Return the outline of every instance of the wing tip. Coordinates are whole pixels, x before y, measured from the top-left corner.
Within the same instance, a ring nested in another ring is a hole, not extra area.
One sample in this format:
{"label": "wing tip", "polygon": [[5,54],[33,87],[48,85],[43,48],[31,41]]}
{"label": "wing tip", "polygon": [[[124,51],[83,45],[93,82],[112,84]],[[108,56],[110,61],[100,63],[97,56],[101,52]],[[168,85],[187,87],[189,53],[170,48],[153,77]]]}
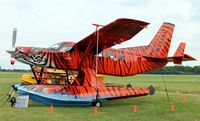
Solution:
{"label": "wing tip", "polygon": [[150,23],[143,21],[135,19],[127,18],[119,18],[115,20],[118,21],[129,21],[138,22],[144,25],[145,26],[147,26],[149,23],[150,25]]}
{"label": "wing tip", "polygon": [[170,25],[175,26],[175,24],[169,22],[165,22],[162,24],[166,24]]}

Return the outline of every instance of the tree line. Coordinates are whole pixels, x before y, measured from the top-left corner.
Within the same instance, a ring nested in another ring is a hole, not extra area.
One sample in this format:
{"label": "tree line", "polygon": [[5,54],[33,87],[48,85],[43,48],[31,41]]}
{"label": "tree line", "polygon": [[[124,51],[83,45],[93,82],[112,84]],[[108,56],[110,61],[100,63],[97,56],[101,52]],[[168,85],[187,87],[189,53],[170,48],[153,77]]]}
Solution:
{"label": "tree line", "polygon": [[196,75],[200,74],[200,66],[193,66],[195,67],[187,66],[166,66],[160,69],[155,70],[148,72],[145,73],[147,74],[198,74]]}
{"label": "tree line", "polygon": [[31,70],[23,69],[0,69],[0,72],[33,72]]}

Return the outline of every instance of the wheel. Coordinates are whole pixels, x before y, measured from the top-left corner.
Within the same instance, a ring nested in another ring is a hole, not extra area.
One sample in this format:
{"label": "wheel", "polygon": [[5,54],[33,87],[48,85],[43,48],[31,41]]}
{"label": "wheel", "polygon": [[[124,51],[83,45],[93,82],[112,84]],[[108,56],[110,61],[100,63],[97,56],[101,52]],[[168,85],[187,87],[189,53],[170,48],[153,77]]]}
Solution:
{"label": "wheel", "polygon": [[148,88],[150,93],[148,94],[153,95],[154,95],[155,91],[155,89],[152,85]]}
{"label": "wheel", "polygon": [[16,99],[17,98],[13,97],[10,99],[11,107],[14,107],[16,103]]}
{"label": "wheel", "polygon": [[96,102],[92,102],[92,106],[101,107],[102,107],[102,103],[99,101],[94,101]]}
{"label": "wheel", "polygon": [[100,101],[97,101],[95,105],[98,107],[102,106],[101,105]]}

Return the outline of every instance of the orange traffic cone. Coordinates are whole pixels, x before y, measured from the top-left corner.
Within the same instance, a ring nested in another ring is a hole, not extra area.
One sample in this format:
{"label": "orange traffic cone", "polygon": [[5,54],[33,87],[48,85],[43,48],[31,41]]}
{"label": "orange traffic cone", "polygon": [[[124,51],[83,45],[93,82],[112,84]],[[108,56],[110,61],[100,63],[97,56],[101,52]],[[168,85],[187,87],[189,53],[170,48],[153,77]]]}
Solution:
{"label": "orange traffic cone", "polygon": [[174,111],[174,104],[172,103],[170,107],[170,111]]}
{"label": "orange traffic cone", "polygon": [[133,112],[136,113],[137,112],[137,108],[135,103],[133,106]]}
{"label": "orange traffic cone", "polygon": [[97,106],[94,106],[93,114],[96,115],[98,113],[98,109]]}
{"label": "orange traffic cone", "polygon": [[186,96],[182,96],[182,102],[185,103],[186,101]]}
{"label": "orange traffic cone", "polygon": [[52,113],[54,112],[54,109],[52,104],[49,109],[49,112]]}

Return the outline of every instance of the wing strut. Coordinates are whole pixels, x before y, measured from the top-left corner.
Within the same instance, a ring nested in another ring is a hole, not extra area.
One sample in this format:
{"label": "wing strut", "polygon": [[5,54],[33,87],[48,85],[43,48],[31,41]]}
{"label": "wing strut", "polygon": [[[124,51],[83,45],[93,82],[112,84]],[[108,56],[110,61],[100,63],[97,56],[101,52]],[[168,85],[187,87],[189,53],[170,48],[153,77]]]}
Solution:
{"label": "wing strut", "polygon": [[[97,75],[98,63],[98,56],[99,42],[99,29],[98,28],[103,26],[104,25],[95,24],[91,24],[94,25],[96,28],[95,32],[96,36],[96,42],[97,40],[96,50],[96,73]],[[96,84],[97,84],[97,83],[96,82]]]}
{"label": "wing strut", "polygon": [[[96,70],[96,74],[97,76],[98,68],[98,53],[99,49],[98,51],[99,47],[99,29],[97,29],[103,25],[95,24],[91,24],[94,25],[96,28],[95,32],[96,36],[96,42],[97,40],[96,44],[97,42],[96,49],[96,69],[95,72]],[[96,78],[96,89],[97,93],[96,98],[96,103],[97,105],[95,106],[100,107],[101,105],[101,104],[99,100],[100,100],[100,96],[97,88],[98,85],[97,84],[98,78]]]}
{"label": "wing strut", "polygon": [[90,41],[84,53],[79,65],[78,64],[78,68],[82,68],[81,67],[84,61],[85,57],[87,54],[88,53],[90,52],[92,48],[91,49],[91,45],[92,41]]}
{"label": "wing strut", "polygon": [[31,64],[30,66],[32,71],[37,82],[37,84],[40,84],[41,82],[41,80],[37,78],[36,73],[33,66]]}
{"label": "wing strut", "polygon": [[[99,50],[99,46],[98,48],[99,44],[99,29],[98,28],[103,26],[104,25],[95,24],[91,24],[93,25],[97,28],[96,29],[94,34],[98,37],[96,38],[97,42],[96,55],[97,56],[96,61],[96,75],[97,73],[98,62],[97,64],[98,61],[98,55],[97,57]],[[85,57],[87,54],[88,53],[94,48],[91,47],[93,43],[92,42],[91,40],[87,46],[86,50],[85,50],[82,58],[78,67],[78,68],[82,68],[81,67],[84,61]]]}

